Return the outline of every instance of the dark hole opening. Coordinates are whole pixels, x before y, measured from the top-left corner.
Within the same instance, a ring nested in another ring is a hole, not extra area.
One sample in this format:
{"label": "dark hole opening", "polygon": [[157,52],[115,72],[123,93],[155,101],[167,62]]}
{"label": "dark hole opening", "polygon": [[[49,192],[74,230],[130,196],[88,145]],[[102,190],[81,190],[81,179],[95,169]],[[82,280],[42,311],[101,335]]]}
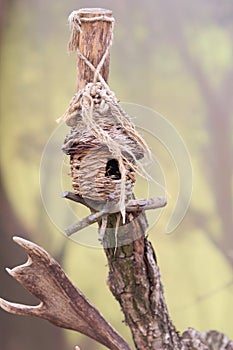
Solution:
{"label": "dark hole opening", "polygon": [[121,173],[120,173],[118,161],[115,159],[109,159],[106,165],[105,176],[107,177],[111,177],[113,179],[117,179],[115,180],[121,179]]}

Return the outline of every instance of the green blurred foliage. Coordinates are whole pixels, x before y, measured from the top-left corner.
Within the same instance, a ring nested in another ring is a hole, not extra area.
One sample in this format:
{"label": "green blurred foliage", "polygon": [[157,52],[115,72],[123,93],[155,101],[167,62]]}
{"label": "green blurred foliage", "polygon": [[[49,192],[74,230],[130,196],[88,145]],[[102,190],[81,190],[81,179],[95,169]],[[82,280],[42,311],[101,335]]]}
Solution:
{"label": "green blurred foliage", "polygon": [[[154,244],[161,269],[167,300],[173,321],[180,332],[190,325],[200,330],[217,329],[233,337],[233,331],[229,316],[233,311],[233,299],[232,270],[226,258],[210,241],[206,235],[205,227],[211,230],[214,236],[221,237],[221,224],[210,182],[208,158],[202,159],[210,140],[210,127],[206,121],[207,107],[194,75],[184,64],[180,53],[172,39],[171,29],[167,24],[173,15],[165,10],[160,1],[121,1],[113,3],[106,1],[35,1],[19,0],[14,2],[5,22],[1,46],[1,169],[6,190],[16,214],[21,218],[32,238],[56,255],[66,246],[63,266],[70,277],[121,334],[130,339],[129,329],[122,323],[123,317],[118,304],[112,297],[105,283],[107,272],[106,262],[102,250],[67,242],[48,216],[41,200],[39,178],[41,156],[46,143],[56,126],[56,118],[63,114],[75,90],[76,80],[75,56],[66,55],[66,45],[69,35],[68,27],[66,23],[68,14],[75,8],[99,6],[113,9],[116,20],[115,37],[111,60],[110,86],[121,100],[141,104],[157,110],[167,118],[181,134],[190,152],[194,174],[192,199],[189,213],[171,236],[164,234],[171,208],[169,204],[156,224],[148,232]],[[232,67],[233,48],[231,28],[216,17],[218,5],[208,1],[203,5],[199,0],[192,11],[183,1],[176,1],[184,20],[184,35],[188,50],[204,71],[211,86],[218,88]],[[174,164],[162,145],[147,138],[165,174],[168,191],[174,198],[177,188]],[[192,209],[204,213],[207,219],[203,228],[197,227],[192,219]],[[71,344],[82,344],[83,337],[71,332],[66,332]],[[52,186],[53,182],[49,175],[53,174],[52,169],[48,169],[48,184]],[[102,349],[103,347],[94,344],[92,349]],[[57,198],[50,198],[55,207]],[[68,175],[66,185],[70,186]]]}

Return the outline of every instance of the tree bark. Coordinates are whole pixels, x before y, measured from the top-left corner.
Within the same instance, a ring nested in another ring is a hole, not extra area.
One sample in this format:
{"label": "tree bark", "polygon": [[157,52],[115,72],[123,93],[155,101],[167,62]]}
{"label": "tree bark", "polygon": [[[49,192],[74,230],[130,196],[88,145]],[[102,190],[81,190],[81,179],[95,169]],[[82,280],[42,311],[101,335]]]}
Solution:
{"label": "tree bark", "polygon": [[[73,24],[73,28],[69,44],[69,50],[74,51],[78,50],[77,61],[77,91],[85,87],[86,83],[93,82],[94,76],[94,71],[85,63],[89,61],[96,69],[108,47],[112,38],[112,11],[98,8],[85,8],[74,12],[79,19],[79,21],[75,20],[70,24]],[[110,58],[110,53],[108,52],[104,60],[103,65],[99,72],[107,83],[108,81]],[[87,59],[87,61],[80,57],[80,54]],[[70,19],[72,22],[72,13]],[[102,16],[103,20],[99,20]],[[96,21],[93,19],[97,18]]]}
{"label": "tree bark", "polygon": [[132,230],[135,235],[139,237],[128,244],[117,247],[117,249],[113,248],[106,248],[105,251],[108,261],[109,269],[108,284],[111,291],[120,304],[125,316],[125,320],[131,330],[135,345],[137,349],[180,349],[180,339],[170,318],[164,296],[160,273],[154,250],[151,244],[145,236],[145,218],[142,216],[137,218],[129,225],[123,226],[124,234],[132,236]]}

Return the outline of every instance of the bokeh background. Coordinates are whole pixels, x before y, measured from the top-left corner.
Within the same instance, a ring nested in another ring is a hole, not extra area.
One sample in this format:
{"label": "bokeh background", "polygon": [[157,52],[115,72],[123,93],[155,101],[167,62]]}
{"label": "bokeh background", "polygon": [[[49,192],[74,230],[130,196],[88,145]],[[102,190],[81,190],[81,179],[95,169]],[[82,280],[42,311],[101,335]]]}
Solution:
{"label": "bokeh background", "polygon": [[[0,137],[1,159],[0,188],[1,192],[0,209],[0,295],[6,299],[35,304],[36,300],[6,274],[4,267],[12,267],[25,261],[26,257],[23,251],[12,242],[11,235],[19,235],[32,240],[47,249],[61,264],[73,281],[130,343],[130,333],[123,321],[123,316],[118,305],[106,287],[107,267],[103,251],[70,241],[63,236],[49,218],[41,200],[39,180],[40,162],[44,146],[56,126],[55,119],[64,112],[75,90],[76,80],[75,55],[68,56],[66,47],[69,37],[67,18],[71,11],[83,7],[102,7],[112,9],[116,20],[114,45],[111,52],[111,65],[110,84],[120,100],[147,106],[161,113],[180,133],[189,151],[193,168],[193,192],[189,209],[182,222],[172,234],[166,234],[165,229],[169,212],[169,204],[159,220],[148,233],[156,250],[164,284],[166,297],[171,316],[178,330],[182,331],[191,325],[199,330],[218,329],[233,339],[233,326],[231,320],[233,309],[233,232],[232,167],[233,73],[233,2],[229,0],[195,0],[143,0],[94,1],[54,0],[0,0],[1,86],[1,121]],[[72,349],[77,344],[82,349],[100,350],[104,347],[76,333],[59,329],[42,320],[26,318],[9,315],[0,309],[0,348],[6,350]],[[162,145],[155,144],[151,146],[163,169],[169,193],[176,191],[177,183],[174,164]]]}

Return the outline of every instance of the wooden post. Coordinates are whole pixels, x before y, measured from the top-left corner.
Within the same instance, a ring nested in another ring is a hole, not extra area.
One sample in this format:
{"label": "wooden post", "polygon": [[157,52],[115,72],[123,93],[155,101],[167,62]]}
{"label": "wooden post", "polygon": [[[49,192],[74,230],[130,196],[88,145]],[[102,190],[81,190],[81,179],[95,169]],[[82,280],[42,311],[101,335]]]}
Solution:
{"label": "wooden post", "polygon": [[[114,232],[118,221],[117,214],[112,214],[108,216],[107,223],[107,228],[103,243],[109,267],[108,285],[112,293],[119,302],[124,313],[126,322],[131,330],[135,344],[137,349],[171,349],[175,350],[180,349],[180,339],[170,319],[165,301],[159,270],[153,248],[146,238],[145,234],[147,227],[147,220],[144,212],[140,213],[132,213],[126,213],[126,223],[124,226],[121,221],[118,231],[118,247],[116,245]],[[74,36],[72,46],[84,55],[93,66],[97,67],[110,42],[112,35],[112,27],[111,22],[98,20],[93,22],[93,17],[108,16],[112,16],[111,12],[107,10],[97,9],[83,9],[79,11],[81,31],[76,37],[76,44]],[[80,58],[78,54],[77,68],[78,72],[78,90],[82,88],[89,82],[93,81],[94,74],[85,62],[84,57]],[[108,80],[109,68],[109,54],[100,71],[106,82]],[[125,241],[126,236],[128,240],[128,244],[119,245],[121,238]],[[92,18],[92,21],[86,21],[87,18]]]}
{"label": "wooden post", "polygon": [[[81,53],[96,69],[108,47],[112,39],[112,24],[114,20],[112,16],[112,11],[106,9],[96,8],[84,8],[77,11],[80,18],[80,30],[77,29],[76,35],[71,40],[69,44],[69,49],[74,52],[77,48]],[[79,55],[77,57],[77,91],[83,88],[88,82],[93,82],[94,74],[93,72]],[[100,71],[100,73],[106,82],[108,82],[110,56],[109,51]],[[94,18],[98,18],[95,22]]]}

